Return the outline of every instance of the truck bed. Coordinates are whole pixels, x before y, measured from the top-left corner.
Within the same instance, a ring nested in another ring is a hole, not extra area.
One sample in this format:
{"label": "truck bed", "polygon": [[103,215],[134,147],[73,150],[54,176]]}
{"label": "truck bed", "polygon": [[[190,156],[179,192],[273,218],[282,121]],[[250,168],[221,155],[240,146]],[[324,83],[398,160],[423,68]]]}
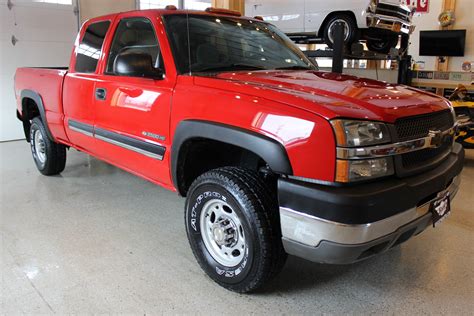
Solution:
{"label": "truck bed", "polygon": [[21,116],[23,111],[23,106],[25,106],[25,100],[22,105],[20,94],[25,93],[29,90],[41,96],[41,101],[44,106],[47,123],[52,134],[58,137],[67,139],[64,130],[63,123],[62,88],[65,77],[68,71],[68,67],[53,67],[49,68],[37,67],[26,67],[22,68],[18,68],[15,75],[15,91],[17,102],[17,108]]}

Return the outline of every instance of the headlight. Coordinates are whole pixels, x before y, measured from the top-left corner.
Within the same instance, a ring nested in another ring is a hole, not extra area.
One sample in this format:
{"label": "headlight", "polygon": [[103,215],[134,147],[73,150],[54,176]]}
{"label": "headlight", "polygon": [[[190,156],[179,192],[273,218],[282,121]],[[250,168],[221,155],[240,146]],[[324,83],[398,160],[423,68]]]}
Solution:
{"label": "headlight", "polygon": [[332,123],[336,136],[337,145],[343,147],[350,147],[367,146],[385,143],[387,143],[391,140],[387,126],[383,123],[366,121],[346,120],[333,120]]}
{"label": "headlight", "polygon": [[336,173],[336,181],[345,183],[349,182],[353,182],[377,178],[392,175],[394,172],[393,160],[392,157],[387,157],[383,158],[362,160],[337,160]]}
{"label": "headlight", "polygon": [[375,13],[378,3],[378,0],[371,0],[368,7],[368,11],[374,13]]}
{"label": "headlight", "polygon": [[[387,143],[391,143],[391,139],[388,128],[385,124],[378,122],[338,119],[331,121],[336,137],[336,142],[338,147],[363,147]],[[383,157],[385,158],[352,160],[336,159],[336,181],[345,183],[366,180],[388,176],[394,174],[394,165],[392,157]]]}

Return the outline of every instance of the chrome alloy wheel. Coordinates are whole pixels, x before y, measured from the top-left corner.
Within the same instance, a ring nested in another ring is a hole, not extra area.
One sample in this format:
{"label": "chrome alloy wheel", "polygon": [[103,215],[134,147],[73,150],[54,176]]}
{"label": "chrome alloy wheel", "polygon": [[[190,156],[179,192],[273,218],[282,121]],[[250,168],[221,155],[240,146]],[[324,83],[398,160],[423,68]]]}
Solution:
{"label": "chrome alloy wheel", "polygon": [[223,266],[230,267],[236,266],[243,259],[244,255],[247,250],[247,246],[245,242],[245,237],[242,225],[237,213],[224,201],[217,199],[212,199],[204,204],[200,217],[200,232],[206,248],[214,259]]}
{"label": "chrome alloy wheel", "polygon": [[34,148],[36,156],[38,160],[43,165],[46,161],[46,151],[45,142],[41,133],[40,130],[36,130],[34,134]]}
{"label": "chrome alloy wheel", "polygon": [[334,36],[333,32],[334,32],[335,23],[339,22],[343,23],[344,27],[344,41],[347,41],[349,34],[349,24],[343,19],[337,19],[333,21],[328,28],[328,37],[332,44],[333,42],[334,44]]}

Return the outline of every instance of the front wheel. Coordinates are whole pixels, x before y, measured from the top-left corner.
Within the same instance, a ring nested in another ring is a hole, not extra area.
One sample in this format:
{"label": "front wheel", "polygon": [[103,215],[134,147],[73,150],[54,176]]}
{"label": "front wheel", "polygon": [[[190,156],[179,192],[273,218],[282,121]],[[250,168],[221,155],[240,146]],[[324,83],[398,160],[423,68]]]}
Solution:
{"label": "front wheel", "polygon": [[56,143],[49,139],[43,122],[39,117],[35,117],[32,121],[30,129],[30,144],[33,158],[38,170],[44,175],[55,175],[60,173],[64,170],[66,161],[66,148],[64,145]]}
{"label": "front wheel", "polygon": [[267,281],[276,275],[282,268],[287,257],[282,245],[277,203],[271,191],[261,177],[256,172],[234,167],[229,167],[212,170],[202,175],[195,180],[188,193],[186,202],[185,215],[187,235],[193,252],[202,269],[206,272],[208,276],[220,285],[230,290],[241,293],[250,292],[260,287]]}

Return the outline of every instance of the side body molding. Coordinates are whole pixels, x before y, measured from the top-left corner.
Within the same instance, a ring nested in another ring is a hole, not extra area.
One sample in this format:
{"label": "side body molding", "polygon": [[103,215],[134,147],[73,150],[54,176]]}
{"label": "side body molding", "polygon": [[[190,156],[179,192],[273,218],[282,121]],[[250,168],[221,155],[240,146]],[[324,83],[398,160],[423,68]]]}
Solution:
{"label": "side body molding", "polygon": [[194,138],[209,139],[237,146],[248,150],[259,156],[267,162],[273,172],[291,175],[293,172],[286,150],[283,145],[275,140],[263,135],[237,127],[207,121],[195,120],[184,120],[178,124],[174,135],[171,152],[171,169],[173,182],[176,188],[178,188],[178,165],[181,146],[187,141]]}
{"label": "side body molding", "polygon": [[45,125],[46,131],[50,140],[54,141],[54,139],[47,123],[45,110],[43,102],[41,96],[37,92],[27,89],[22,90],[20,95],[22,104],[22,116],[23,126],[25,134],[27,141],[29,141],[29,132],[30,126],[28,121],[28,117],[25,118],[26,109],[23,103],[23,99],[27,98],[31,99],[37,104],[40,116]]}

